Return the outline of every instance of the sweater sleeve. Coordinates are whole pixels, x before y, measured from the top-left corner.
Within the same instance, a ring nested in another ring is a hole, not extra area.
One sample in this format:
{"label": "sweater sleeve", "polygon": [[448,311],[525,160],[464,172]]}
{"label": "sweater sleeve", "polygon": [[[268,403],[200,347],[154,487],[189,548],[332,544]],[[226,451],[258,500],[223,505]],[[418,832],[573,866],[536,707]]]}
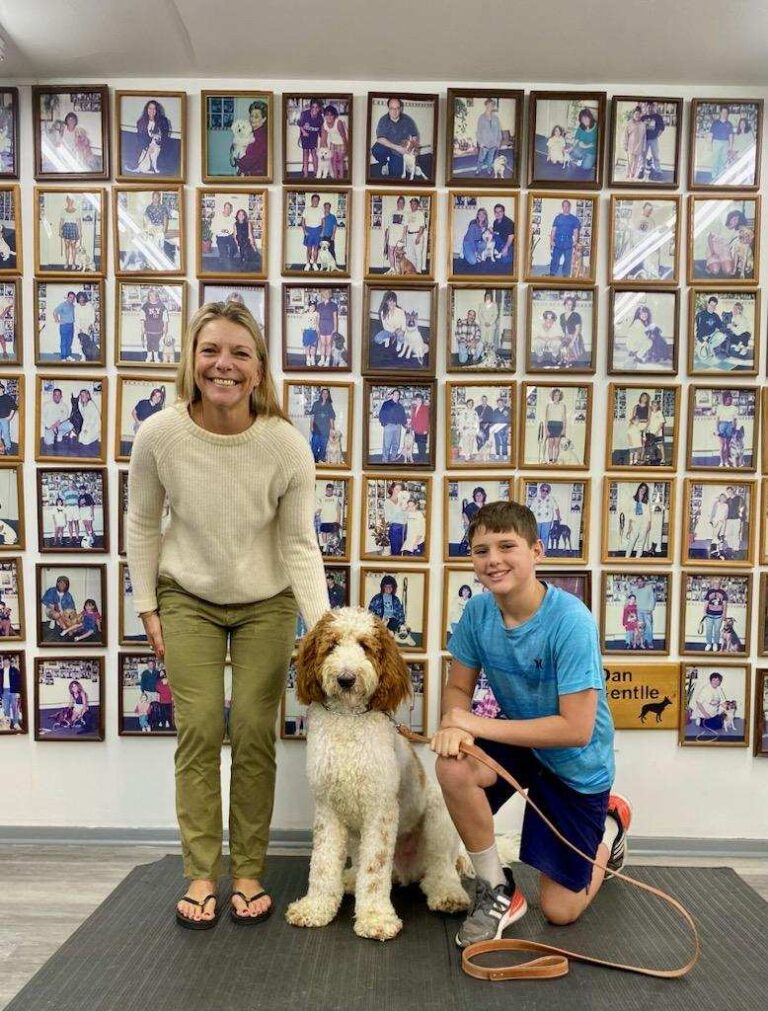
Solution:
{"label": "sweater sleeve", "polygon": [[133,602],[137,613],[155,610],[157,606],[156,588],[161,542],[161,521],[166,491],[159,478],[151,436],[152,426],[146,423],[139,428],[132,448],[129,472],[127,530],[127,556],[133,592]]}

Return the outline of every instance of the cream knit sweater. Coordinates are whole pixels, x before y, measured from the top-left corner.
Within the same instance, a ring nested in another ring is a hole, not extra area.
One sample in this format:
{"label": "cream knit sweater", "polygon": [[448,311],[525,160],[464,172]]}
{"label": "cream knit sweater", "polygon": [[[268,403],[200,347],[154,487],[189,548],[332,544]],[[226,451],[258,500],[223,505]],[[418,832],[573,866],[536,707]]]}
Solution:
{"label": "cream knit sweater", "polygon": [[[280,418],[257,419],[246,431],[235,435],[213,434],[201,428],[191,419],[185,403],[179,403],[148,418],[140,427],[133,446],[130,466],[127,529],[127,553],[136,610],[140,613],[155,609],[157,574],[170,576],[190,593],[217,604],[240,603],[267,599],[291,585],[308,628],[330,607],[322,560],[314,531],[315,467],[309,447],[295,428]],[[160,526],[166,492],[170,503],[170,523],[161,537]]]}

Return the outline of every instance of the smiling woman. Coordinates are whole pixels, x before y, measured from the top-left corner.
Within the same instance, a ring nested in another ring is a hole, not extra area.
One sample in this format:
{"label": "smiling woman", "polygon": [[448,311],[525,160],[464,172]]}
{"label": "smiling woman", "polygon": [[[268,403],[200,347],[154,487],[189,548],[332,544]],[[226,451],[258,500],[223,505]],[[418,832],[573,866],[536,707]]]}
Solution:
{"label": "smiling woman", "polygon": [[[311,451],[278,406],[262,331],[249,311],[236,303],[203,304],[190,322],[177,375],[178,402],[147,419],[136,434],[130,466],[127,547],[135,603],[154,653],[164,660],[174,698],[179,741],[176,756],[177,811],[189,890],[177,906],[176,919],[182,926],[204,930],[218,921],[214,890],[221,869],[222,813],[219,766],[224,730],[224,669],[227,650],[231,653],[233,688],[229,725],[232,754],[229,830],[233,881],[231,916],[237,924],[256,924],[271,914],[272,904],[261,885],[275,783],[274,739],[276,718],[295,637],[297,605],[309,629],[328,608],[327,586],[313,524],[315,476]],[[170,505],[170,520],[162,538],[160,527],[166,495]]]}

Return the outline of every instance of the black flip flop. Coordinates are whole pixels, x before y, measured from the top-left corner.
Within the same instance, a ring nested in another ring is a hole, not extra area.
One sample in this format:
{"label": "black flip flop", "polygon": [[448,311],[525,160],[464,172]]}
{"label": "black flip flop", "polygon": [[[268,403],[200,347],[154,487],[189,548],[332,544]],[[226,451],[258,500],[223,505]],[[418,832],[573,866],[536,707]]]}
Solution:
{"label": "black flip flop", "polygon": [[[178,924],[186,929],[197,930],[206,930],[215,927],[219,919],[219,915],[218,910],[211,919],[194,920],[184,915],[176,908],[176,920]],[[204,911],[207,902],[212,899],[217,900],[217,896],[211,892],[201,901],[195,900],[186,894],[180,901],[184,901],[202,909]]]}
{"label": "black flip flop", "polygon": [[[247,916],[240,914],[230,905],[230,913],[232,921],[237,924],[250,926],[258,924],[263,922],[271,916],[274,910],[274,902],[272,902],[267,910],[257,916]],[[237,896],[243,899],[247,906],[252,902],[266,895],[266,891],[262,890],[249,898],[241,891],[234,891],[230,898]]]}

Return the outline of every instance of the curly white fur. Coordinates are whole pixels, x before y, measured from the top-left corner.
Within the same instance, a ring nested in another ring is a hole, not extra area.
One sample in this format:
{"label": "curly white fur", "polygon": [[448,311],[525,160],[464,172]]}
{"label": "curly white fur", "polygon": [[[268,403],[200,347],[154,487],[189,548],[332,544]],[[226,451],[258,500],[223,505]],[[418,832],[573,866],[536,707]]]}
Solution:
{"label": "curly white fur", "polygon": [[[368,707],[381,703],[384,678],[399,677],[403,696],[407,690],[407,670],[383,623],[363,609],[346,608],[326,616],[304,640],[299,661],[299,679],[309,683],[304,689],[317,700],[310,705],[307,740],[307,767],[316,807],[308,893],[290,905],[285,918],[295,926],[324,926],[335,917],[345,891],[355,894],[355,931],[359,936],[384,940],[397,936],[403,926],[390,900],[391,883],[419,883],[430,909],[448,912],[464,911],[469,903],[456,869],[460,845],[438,788],[429,781],[411,745],[399,735],[383,711]],[[344,871],[347,855],[352,856],[352,868]],[[394,707],[391,692],[387,708]]]}

